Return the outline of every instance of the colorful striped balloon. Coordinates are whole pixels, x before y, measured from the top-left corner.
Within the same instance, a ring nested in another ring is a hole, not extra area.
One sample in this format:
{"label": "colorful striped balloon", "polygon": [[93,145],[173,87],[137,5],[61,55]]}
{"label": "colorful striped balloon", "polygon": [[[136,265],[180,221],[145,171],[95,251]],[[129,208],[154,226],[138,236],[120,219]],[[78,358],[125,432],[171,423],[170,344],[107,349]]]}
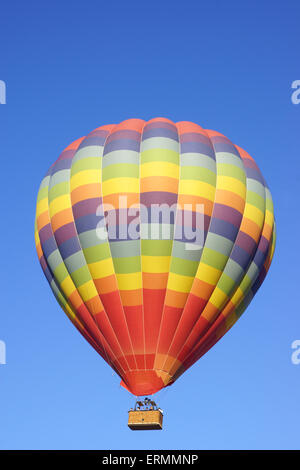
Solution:
{"label": "colorful striped balloon", "polygon": [[146,121],[131,118],[117,125],[102,126],[68,146],[52,166],[41,183],[37,203],[35,231],[36,246],[42,269],[61,307],[81,333],[122,379],[122,385],[135,395],[151,394],[172,383],[214,345],[239,318],[264,280],[273,256],[275,243],[275,229],[271,194],[259,169],[251,156],[218,132],[206,130],[191,122],[173,122],[162,117]]}

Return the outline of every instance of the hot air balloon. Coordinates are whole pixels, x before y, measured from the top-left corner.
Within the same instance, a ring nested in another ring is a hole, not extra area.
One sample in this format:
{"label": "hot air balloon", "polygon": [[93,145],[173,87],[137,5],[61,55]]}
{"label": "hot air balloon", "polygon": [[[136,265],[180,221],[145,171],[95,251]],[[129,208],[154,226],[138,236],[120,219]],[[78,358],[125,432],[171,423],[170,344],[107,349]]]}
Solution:
{"label": "hot air balloon", "polygon": [[152,394],[171,384],[215,344],[240,317],[263,282],[273,257],[275,242],[275,229],[271,194],[258,166],[247,152],[216,131],[207,130],[192,122],[173,122],[163,117],[147,121],[132,118],[115,125],[104,125],[72,143],[64,150],[43,179],[38,193],[35,226],[35,240],[40,263],[57,301],[78,330],[120,377],[122,385],[136,397]]}

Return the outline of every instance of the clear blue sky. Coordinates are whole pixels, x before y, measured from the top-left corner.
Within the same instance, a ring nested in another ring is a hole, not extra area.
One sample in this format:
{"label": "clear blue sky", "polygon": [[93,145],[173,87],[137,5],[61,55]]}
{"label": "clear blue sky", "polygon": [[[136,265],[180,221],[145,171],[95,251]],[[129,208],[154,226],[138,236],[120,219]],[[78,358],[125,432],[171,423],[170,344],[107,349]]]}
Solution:
{"label": "clear blue sky", "polygon": [[[11,0],[2,4],[0,14],[0,78],[7,84],[7,105],[0,105],[1,205],[1,282],[0,337],[7,345],[7,365],[0,365],[0,449],[282,449],[299,448],[300,389],[300,367],[291,363],[291,343],[300,337],[299,296],[299,144],[300,106],[291,103],[291,83],[299,78],[300,5],[298,1],[227,1],[175,0],[129,1],[76,1],[28,2]],[[255,158],[270,186],[273,195],[278,229],[277,249],[269,275],[249,308],[232,330],[172,387],[161,393],[160,405],[166,410],[163,432],[134,433],[126,428],[127,410],[133,403],[132,396],[119,386],[118,378],[76,331],[57,304],[42,273],[35,252],[33,230],[36,196],[41,177],[67,144],[97,127],[133,117],[149,119],[157,116],[197,122],[204,127],[217,130],[245,149]]]}

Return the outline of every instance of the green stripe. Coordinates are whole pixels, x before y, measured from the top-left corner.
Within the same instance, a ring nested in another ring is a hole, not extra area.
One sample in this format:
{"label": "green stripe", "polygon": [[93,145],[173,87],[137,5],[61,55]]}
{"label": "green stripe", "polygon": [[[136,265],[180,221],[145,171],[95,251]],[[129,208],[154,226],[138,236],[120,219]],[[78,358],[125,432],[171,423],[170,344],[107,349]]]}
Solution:
{"label": "green stripe", "polygon": [[179,153],[171,150],[165,149],[159,149],[153,148],[155,149],[146,150],[141,152],[141,163],[158,162],[167,162],[174,163],[178,165],[179,163]]}
{"label": "green stripe", "polygon": [[197,180],[205,182],[212,185],[214,188],[216,184],[216,174],[213,172],[203,167],[183,166],[180,171],[180,179],[185,180],[185,179],[190,180]]}
{"label": "green stripe", "polygon": [[71,169],[71,174],[72,176],[77,173],[82,171],[95,169],[98,170],[101,168],[101,159],[98,157],[86,157],[88,158],[83,158],[73,163]]}
{"label": "green stripe", "polygon": [[140,256],[135,256],[137,257],[130,257],[124,258],[126,257],[118,258],[113,258],[113,262],[116,274],[123,274],[139,272],[141,271],[141,260]]}
{"label": "green stripe", "polygon": [[201,259],[201,263],[202,262],[210,266],[220,270],[223,271],[225,265],[228,259],[228,256],[222,254],[214,250],[212,250],[206,247],[204,247]]}
{"label": "green stripe", "polygon": [[108,243],[103,243],[96,246],[88,247],[83,249],[84,256],[88,264],[94,263],[111,257],[109,245]]}
{"label": "green stripe", "polygon": [[69,180],[68,182],[64,182],[57,184],[50,189],[49,192],[49,200],[50,202],[54,200],[54,199],[58,197],[66,194],[69,193]]}
{"label": "green stripe", "polygon": [[141,240],[141,250],[143,255],[148,256],[169,256],[172,249],[172,240]]}
{"label": "green stripe", "polygon": [[180,275],[192,277],[194,277],[198,267],[199,263],[196,261],[187,260],[183,260],[179,258],[172,257],[171,261],[170,272]]}
{"label": "green stripe", "polygon": [[217,163],[217,173],[218,175],[227,176],[235,178],[239,180],[243,183],[245,184],[246,180],[246,176],[244,170],[234,165],[233,165],[226,163]]}
{"label": "green stripe", "polygon": [[110,179],[124,177],[139,178],[139,166],[134,164],[123,163],[120,163],[116,164],[110,165],[103,169],[102,177],[102,181],[106,181]]}

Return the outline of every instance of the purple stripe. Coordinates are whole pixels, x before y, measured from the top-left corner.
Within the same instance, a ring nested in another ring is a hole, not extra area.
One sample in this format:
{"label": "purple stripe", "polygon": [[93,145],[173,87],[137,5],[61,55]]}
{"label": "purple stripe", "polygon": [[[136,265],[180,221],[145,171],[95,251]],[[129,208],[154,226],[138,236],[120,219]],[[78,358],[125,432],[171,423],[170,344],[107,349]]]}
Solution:
{"label": "purple stripe", "polygon": [[173,132],[178,133],[177,128],[173,123],[165,121],[159,120],[157,121],[151,122],[146,124],[144,127],[144,131],[147,131],[153,129],[159,128],[172,130]]}
{"label": "purple stripe", "polygon": [[214,151],[212,147],[201,142],[183,142],[180,147],[180,151],[182,154],[185,153],[200,153],[208,156],[214,159],[215,161],[215,155]]}
{"label": "purple stripe", "polygon": [[244,232],[242,231],[240,231],[237,237],[236,242],[237,245],[242,248],[250,254],[248,255],[252,255],[257,248],[257,244],[253,238]]}
{"label": "purple stripe", "polygon": [[221,143],[213,143],[215,152],[224,152],[233,154],[241,158],[238,151],[234,145],[230,143],[223,143],[219,142]]}
{"label": "purple stripe", "polygon": [[42,249],[43,252],[46,259],[57,249],[57,245],[53,235],[51,238],[50,238],[43,243],[41,243]]}
{"label": "purple stripe", "polygon": [[88,139],[90,136],[95,136],[100,137],[106,139],[109,134],[109,131],[104,129],[95,129],[87,135]]}
{"label": "purple stripe", "polygon": [[90,146],[99,146],[103,147],[106,139],[104,138],[106,137],[90,135],[92,136],[88,136],[83,140],[78,148],[78,150]]}
{"label": "purple stripe", "polygon": [[45,178],[49,176],[51,176],[53,167],[54,167],[55,163],[53,163],[48,170],[44,177]]}
{"label": "purple stripe", "polygon": [[96,215],[96,212],[95,214],[91,214],[85,215],[79,218],[75,221],[77,232],[79,234],[88,231],[96,229],[97,226],[101,220],[101,217]]}
{"label": "purple stripe", "polygon": [[107,139],[107,144],[117,140],[134,140],[138,142],[139,142],[141,138],[141,134],[137,131],[131,130],[118,130],[109,135]]}
{"label": "purple stripe", "polygon": [[64,225],[55,231],[55,238],[57,243],[59,247],[65,242],[71,238],[77,236],[77,234],[74,222],[67,223],[69,224]]}
{"label": "purple stripe", "polygon": [[58,159],[59,160],[68,159],[72,159],[77,150],[78,149],[70,149],[68,150],[64,150],[60,155]]}
{"label": "purple stripe", "polygon": [[263,236],[262,235],[259,243],[259,248],[263,253],[268,252],[269,247],[270,243],[270,241]]}
{"label": "purple stripe", "polygon": [[254,179],[261,183],[264,187],[264,180],[260,172],[253,168],[250,168],[246,167],[245,170],[246,170],[246,174],[247,178]]}
{"label": "purple stripe", "polygon": [[63,170],[70,169],[72,164],[72,159],[61,159],[56,162],[53,167],[52,174],[53,175],[57,172]]}
{"label": "purple stripe", "polygon": [[259,249],[258,249],[253,260],[254,262],[257,266],[260,271],[262,268],[266,258],[267,255],[268,254],[263,252]]}
{"label": "purple stripe", "polygon": [[53,277],[53,276],[48,266],[44,257],[43,255],[40,260],[40,263],[46,278],[50,285],[51,281],[52,283]]}
{"label": "purple stripe", "polygon": [[245,271],[251,260],[251,257],[247,251],[246,251],[242,248],[236,245],[235,245],[230,256],[230,258],[239,264],[242,268]]}
{"label": "purple stripe", "polygon": [[200,133],[195,133],[192,132],[188,133],[180,134],[180,142],[183,143],[201,143],[210,147],[211,148],[212,148],[212,144],[208,136],[205,135]]}
{"label": "purple stripe", "polygon": [[153,191],[151,192],[144,192],[140,194],[140,203],[148,207],[152,204],[167,204],[170,206],[177,203],[177,194],[172,193],[168,192],[157,191]]}
{"label": "purple stripe", "polygon": [[211,136],[211,141],[215,150],[215,152],[226,152],[234,154],[239,157],[241,158],[237,148],[234,145],[229,139],[224,136]]}
{"label": "purple stripe", "polygon": [[80,201],[72,206],[73,215],[75,220],[83,216],[90,214],[96,214],[96,212],[98,208],[102,203],[102,198],[98,197],[100,198],[91,198]]}
{"label": "purple stripe", "polygon": [[243,215],[237,210],[226,205],[224,205],[216,203],[214,206],[213,211],[212,217],[223,220],[232,224],[238,227],[240,226]]}
{"label": "purple stripe", "polygon": [[39,231],[39,236],[41,244],[46,242],[49,238],[53,236],[52,228],[50,223],[46,225]]}
{"label": "purple stripe", "polygon": [[252,293],[255,295],[258,289],[259,289],[265,278],[267,273],[265,268],[263,266],[261,270],[261,271],[259,274],[259,275],[251,288]]}
{"label": "purple stripe", "polygon": [[234,242],[236,238],[238,232],[238,228],[233,225],[232,224],[222,220],[213,218],[211,220],[211,224],[209,230],[209,232],[211,232],[224,237]]}
{"label": "purple stripe", "polygon": [[59,250],[61,255],[64,260],[73,254],[77,252],[81,251],[81,247],[78,241],[78,237],[76,236],[66,241],[59,246]]}
{"label": "purple stripe", "polygon": [[129,150],[139,152],[140,150],[140,142],[130,139],[119,139],[105,144],[104,150],[103,152],[103,156],[110,152],[118,150]]}
{"label": "purple stripe", "polygon": [[143,142],[144,141],[149,138],[158,137],[169,138],[177,142],[179,142],[179,140],[178,133],[173,131],[173,130],[162,128],[152,128],[154,129],[144,130],[142,138]]}

